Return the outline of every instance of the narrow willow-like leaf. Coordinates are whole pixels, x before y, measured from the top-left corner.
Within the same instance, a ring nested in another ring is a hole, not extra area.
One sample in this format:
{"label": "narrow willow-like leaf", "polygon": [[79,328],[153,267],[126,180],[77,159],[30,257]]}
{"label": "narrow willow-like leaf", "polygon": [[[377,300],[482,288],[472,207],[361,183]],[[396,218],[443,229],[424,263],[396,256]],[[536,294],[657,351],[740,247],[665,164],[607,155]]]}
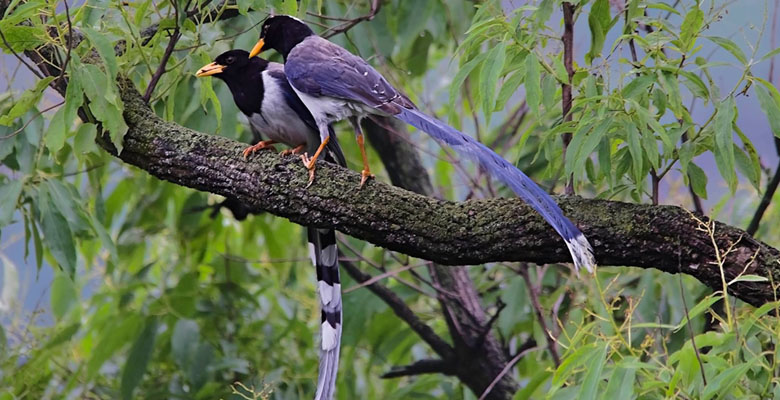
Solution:
{"label": "narrow willow-like leaf", "polygon": [[691,185],[695,194],[703,199],[707,199],[707,187],[708,179],[706,173],[699,167],[695,163],[691,162],[687,164],[687,168],[688,178]]}
{"label": "narrow willow-like leaf", "polygon": [[727,51],[743,64],[747,64],[747,58],[741,48],[729,39],[721,37],[715,36],[707,36],[706,38],[719,46]]}
{"label": "narrow willow-like leaf", "polygon": [[499,77],[504,67],[504,63],[506,58],[506,42],[501,42],[489,52],[485,64],[481,70],[479,82],[479,95],[483,102],[482,107],[486,120],[486,124],[489,124],[492,113],[495,103],[495,91]]}
{"label": "narrow willow-like leaf", "polygon": [[687,53],[692,49],[695,42],[695,39],[699,32],[703,24],[704,14],[698,7],[698,5],[694,5],[687,13],[681,26],[680,37],[678,46],[679,46],[682,52]]}
{"label": "narrow willow-like leaf", "polygon": [[772,95],[768,86],[772,84],[762,80],[758,80],[759,84],[753,86],[758,98],[761,107],[769,122],[770,128],[776,137],[780,137],[780,99]]}
{"label": "narrow willow-like leaf", "polygon": [[585,59],[588,64],[592,64],[592,60],[600,56],[603,48],[606,35],[611,20],[609,10],[610,5],[608,0],[596,0],[590,10],[588,17],[588,21],[590,29],[591,39],[591,46],[589,52],[586,54]]}
{"label": "narrow willow-like leaf", "polygon": [[0,228],[11,222],[14,213],[16,209],[19,198],[21,195],[23,187],[23,180],[19,179],[16,179],[9,182],[3,182],[0,186]]}
{"label": "narrow willow-like leaf", "polygon": [[130,400],[135,389],[141,381],[151,357],[157,332],[157,322],[156,317],[151,317],[147,319],[144,329],[132,345],[124,366],[120,389],[124,400]]}
{"label": "narrow willow-like leaf", "polygon": [[736,114],[736,107],[733,97],[729,97],[716,106],[716,115],[713,122],[715,134],[715,147],[713,152],[715,156],[717,167],[728,184],[732,193],[736,190],[737,182],[737,178],[735,170],[735,157],[733,149],[732,127]]}
{"label": "narrow willow-like leaf", "polygon": [[540,112],[541,90],[541,77],[539,61],[534,53],[530,53],[526,58],[526,75],[525,79],[526,99],[530,110],[539,118],[541,118]]}

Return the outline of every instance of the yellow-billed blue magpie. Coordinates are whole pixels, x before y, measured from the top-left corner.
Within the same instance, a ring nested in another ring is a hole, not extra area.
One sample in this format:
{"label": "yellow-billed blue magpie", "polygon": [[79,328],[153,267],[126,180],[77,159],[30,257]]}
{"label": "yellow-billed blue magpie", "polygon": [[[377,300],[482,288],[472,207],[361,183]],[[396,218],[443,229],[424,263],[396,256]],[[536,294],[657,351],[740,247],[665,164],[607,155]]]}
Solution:
{"label": "yellow-billed blue magpie", "polygon": [[311,171],[314,167],[314,163],[330,137],[329,123],[348,118],[354,127],[363,158],[364,165],[362,185],[370,175],[363,145],[363,138],[360,122],[361,118],[371,114],[393,116],[427,133],[439,141],[453,148],[460,154],[475,160],[492,175],[506,184],[520,197],[540,213],[565,241],[575,265],[575,271],[583,267],[592,272],[596,264],[591,246],[579,229],[565,216],[552,198],[520,170],[490,149],[469,136],[422,112],[405,96],[364,60],[341,47],[317,35],[302,21],[294,17],[283,15],[268,17],[262,26],[260,39],[251,51],[250,56],[258,55],[264,48],[273,48],[285,58],[284,70],[288,80],[305,105],[312,113],[320,135],[320,147],[311,159],[304,160]]}
{"label": "yellow-billed blue magpie", "polygon": [[[217,57],[215,61],[201,68],[195,76],[212,76],[223,80],[228,86],[238,107],[248,118],[253,131],[263,134],[270,139],[249,147],[244,152],[244,156],[278,142],[292,147],[294,152],[304,147],[313,152],[325,148],[324,159],[346,167],[346,162],[337,141],[329,140],[320,148],[320,135],[313,116],[289,84],[281,64],[270,62],[258,57],[250,57],[248,52],[241,50],[230,50]],[[318,290],[321,308],[321,342],[319,376],[317,390],[318,398],[331,398],[334,390],[338,365],[342,327],[342,312],[341,289],[335,231],[331,229],[319,229],[315,227],[307,227],[310,256],[316,269]],[[326,125],[327,133],[335,138],[331,125]],[[310,170],[310,184],[313,178],[313,170]]]}

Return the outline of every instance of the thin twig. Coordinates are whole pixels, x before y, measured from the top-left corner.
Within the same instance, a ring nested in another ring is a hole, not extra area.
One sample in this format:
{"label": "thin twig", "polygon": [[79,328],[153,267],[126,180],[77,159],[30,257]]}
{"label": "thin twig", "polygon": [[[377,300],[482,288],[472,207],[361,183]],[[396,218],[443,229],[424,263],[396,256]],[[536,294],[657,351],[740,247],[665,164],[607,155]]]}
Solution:
{"label": "thin twig", "polygon": [[68,28],[68,34],[66,44],[67,49],[66,54],[66,58],[60,69],[60,73],[53,84],[58,85],[63,78],[66,72],[67,67],[71,59],[71,52],[73,45],[73,32],[71,19],[68,5],[67,0],[63,0],[66,15],[66,19]]}
{"label": "thin twig", "polygon": [[408,365],[402,366],[395,366],[389,371],[380,376],[382,379],[397,378],[407,376],[414,376],[423,374],[440,373],[447,375],[455,375],[456,364],[453,360],[430,359],[422,359]]}
{"label": "thin twig", "polygon": [[[707,384],[707,380],[705,372],[703,363],[701,358],[700,353],[695,341],[695,337],[691,326],[687,303],[683,286],[681,273],[678,275],[678,279],[680,290],[681,295],[684,308],[684,313],[686,318],[688,330],[694,352],[699,364],[700,371],[705,387]],[[679,241],[678,243],[678,269],[681,272],[680,263],[680,256]]]}
{"label": "thin twig", "polygon": [[548,328],[547,324],[544,318],[544,313],[538,298],[538,287],[531,282],[530,275],[528,271],[528,264],[521,266],[521,274],[529,290],[529,295],[538,320],[545,334],[545,338],[556,368],[561,364],[560,356],[556,347],[556,339],[552,337],[552,333]]}
{"label": "thin twig", "polygon": [[746,232],[752,236],[756,233],[759,227],[761,219],[763,218],[765,212],[771,203],[773,197],[780,183],[780,162],[779,160],[774,176],[768,184],[766,189],[750,223],[746,230]]}
{"label": "thin twig", "polygon": [[404,267],[388,271],[373,277],[371,279],[342,291],[346,294],[361,288],[368,286],[385,278],[392,276],[394,277],[398,274],[413,268],[427,265],[428,263],[423,264],[411,265],[404,266]]}
{"label": "thin twig", "polygon": [[368,14],[349,20],[348,20],[343,23],[327,29],[323,32],[321,36],[327,39],[340,33],[345,33],[355,26],[364,21],[369,21],[373,19],[379,11],[381,7],[381,0],[372,0],[370,10]]}
{"label": "thin twig", "polygon": [[30,123],[44,113],[49,111],[62,105],[66,102],[64,100],[62,101],[39,111],[32,117],[20,128],[8,135],[0,137],[0,140],[5,140],[13,137],[17,135],[23,131]]}
{"label": "thin twig", "polygon": [[174,49],[177,42],[181,36],[180,31],[180,27],[178,22],[179,18],[179,11],[175,1],[172,1],[175,13],[175,17],[177,22],[164,53],[161,59],[160,64],[152,77],[148,86],[142,98],[147,104],[154,90],[163,74],[166,72],[166,65]]}
{"label": "thin twig", "polygon": [[[750,223],[746,230],[751,236],[757,232],[761,220],[766,210],[769,206],[780,182],[780,162],[778,162],[774,176],[767,185],[766,189]],[[778,10],[780,5],[776,2],[773,14],[773,20],[771,30],[771,49],[776,48]],[[774,67],[776,57],[772,57],[770,60],[768,80],[770,84],[774,84]],[[780,155],[780,139],[774,136],[774,140],[777,154]]]}
{"label": "thin twig", "polygon": [[[434,332],[432,328],[419,319],[419,318],[405,303],[397,294],[377,281],[367,286],[370,290],[387,304],[394,312],[399,317],[429,345],[440,357],[447,359],[451,358],[454,354],[454,350],[451,345],[446,342]],[[340,260],[340,265],[352,278],[361,283],[370,280],[371,276],[366,274],[361,271],[353,264],[343,259],[343,254],[339,254]]]}
{"label": "thin twig", "polygon": [[31,71],[36,77],[40,79],[44,79],[43,75],[31,65],[15,51],[13,49],[11,45],[7,40],[1,29],[0,29],[0,38],[12,54],[15,57]]}
{"label": "thin twig", "polygon": [[[564,48],[563,59],[564,66],[567,72],[568,82],[562,83],[562,113],[564,123],[572,120],[572,116],[570,112],[572,107],[572,84],[574,74],[573,61],[574,22],[575,5],[569,2],[564,2],[562,5],[563,10],[564,30],[562,38]],[[569,131],[562,135],[563,145],[563,159],[565,160],[568,146],[572,139],[572,135]],[[573,175],[566,178],[565,194],[570,195],[574,194]]]}
{"label": "thin twig", "polygon": [[535,349],[535,347],[530,347],[519,353],[511,360],[506,365],[502,370],[485,390],[479,398],[479,400],[485,400],[489,394],[493,389],[498,382],[509,372],[509,370],[527,354]]}

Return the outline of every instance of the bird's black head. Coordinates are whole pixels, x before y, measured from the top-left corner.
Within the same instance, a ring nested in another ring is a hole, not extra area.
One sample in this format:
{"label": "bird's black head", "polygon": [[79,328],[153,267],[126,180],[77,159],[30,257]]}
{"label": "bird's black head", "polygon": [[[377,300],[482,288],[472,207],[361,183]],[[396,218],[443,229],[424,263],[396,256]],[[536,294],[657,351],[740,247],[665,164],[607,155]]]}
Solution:
{"label": "bird's black head", "polygon": [[265,49],[271,48],[282,54],[286,61],[287,56],[293,47],[309,36],[314,35],[314,32],[302,21],[294,17],[286,15],[278,15],[267,18],[261,29],[260,39],[250,53],[250,57],[255,56]]}
{"label": "bird's black head", "polygon": [[268,66],[269,62],[259,57],[248,58],[249,53],[243,50],[230,50],[218,56],[215,61],[204,66],[197,71],[196,77],[212,76],[223,80],[228,86],[239,109],[247,115],[260,111],[263,95],[263,85],[262,74]]}
{"label": "bird's black head", "polygon": [[249,53],[243,50],[229,50],[216,57],[215,61],[202,67],[197,71],[196,76],[200,77],[209,76],[213,76],[225,80],[247,74],[247,67],[251,66],[255,69],[259,69],[260,72],[265,69],[268,62],[260,57],[248,58]]}

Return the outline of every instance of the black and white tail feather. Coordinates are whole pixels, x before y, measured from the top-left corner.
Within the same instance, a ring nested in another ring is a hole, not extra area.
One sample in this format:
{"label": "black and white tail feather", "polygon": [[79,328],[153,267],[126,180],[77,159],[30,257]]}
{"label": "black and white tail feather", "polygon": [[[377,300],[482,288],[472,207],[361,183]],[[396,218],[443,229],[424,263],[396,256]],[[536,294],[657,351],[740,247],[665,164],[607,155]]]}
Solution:
{"label": "black and white tail feather", "polygon": [[[321,335],[319,368],[315,400],[331,400],[334,394],[337,378],[342,330],[342,309],[340,277],[338,263],[338,252],[335,231],[331,229],[320,229],[313,227],[307,227],[308,244],[310,257],[316,271],[317,285],[317,292],[320,302],[321,314],[320,337]],[[325,160],[346,167],[346,162],[338,144],[332,145],[332,139],[326,148]],[[332,138],[336,138],[329,126],[331,132]]]}

